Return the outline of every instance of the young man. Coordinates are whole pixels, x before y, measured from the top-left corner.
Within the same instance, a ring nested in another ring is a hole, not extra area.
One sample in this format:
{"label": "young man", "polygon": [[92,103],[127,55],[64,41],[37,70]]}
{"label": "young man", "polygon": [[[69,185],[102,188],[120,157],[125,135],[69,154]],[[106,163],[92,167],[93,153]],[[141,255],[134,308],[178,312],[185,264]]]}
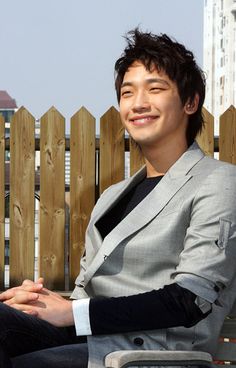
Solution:
{"label": "young man", "polygon": [[[233,199],[236,195],[236,167],[205,156],[194,140],[203,123],[201,112],[205,89],[204,78],[191,53],[182,45],[163,35],[159,36],[134,30],[129,35],[127,48],[116,64],[116,87],[122,122],[133,139],[139,146],[145,158],[146,165],[134,176],[111,187],[102,194],[92,213],[86,236],[86,257],[81,260],[81,268],[72,297],[74,301],[68,301],[44,288],[42,278],[36,283],[25,281],[20,287],[11,289],[3,293],[0,298],[4,302],[0,308],[0,343],[3,359],[10,365],[9,356],[14,367],[86,367],[88,358],[89,367],[104,367],[104,358],[109,352],[124,349],[153,349],[204,350],[213,353],[222,324],[234,301],[236,288],[236,210]],[[87,336],[87,342],[80,343],[80,336]]]}

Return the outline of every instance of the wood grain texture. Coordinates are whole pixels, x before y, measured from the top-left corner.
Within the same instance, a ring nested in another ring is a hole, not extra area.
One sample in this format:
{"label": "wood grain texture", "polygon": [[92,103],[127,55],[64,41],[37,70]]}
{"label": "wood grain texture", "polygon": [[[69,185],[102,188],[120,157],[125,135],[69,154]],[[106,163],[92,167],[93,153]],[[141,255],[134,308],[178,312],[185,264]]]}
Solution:
{"label": "wood grain texture", "polygon": [[4,287],[4,270],[5,264],[4,260],[5,256],[5,122],[3,116],[0,115],[0,289],[1,291]]}
{"label": "wood grain texture", "polygon": [[100,157],[99,170],[100,194],[108,187],[113,184],[118,182],[124,179],[124,156],[124,129],[122,125],[118,111],[112,106],[102,117],[100,123]]}
{"label": "wood grain texture", "polygon": [[39,267],[40,275],[45,278],[45,284],[48,288],[62,290],[65,288],[64,254],[65,240],[65,119],[53,106],[41,119],[41,125],[40,130],[41,134],[40,141],[40,262]]}
{"label": "wood grain texture", "polygon": [[219,148],[219,159],[233,164],[236,164],[236,111],[235,107],[231,106],[230,106],[220,118],[220,125]]}
{"label": "wood grain texture", "polygon": [[95,123],[95,119],[85,108],[81,108],[71,119],[70,162],[70,253],[69,257],[70,261],[70,284],[72,289],[75,279],[79,272],[80,259],[84,252],[85,238],[85,233],[90,217],[91,212],[95,204]]}
{"label": "wood grain texture", "polygon": [[202,132],[198,135],[196,139],[199,145],[206,155],[214,157],[214,117],[204,108],[203,108],[204,128],[203,126]]}
{"label": "wood grain texture", "polygon": [[145,163],[142,153],[137,144],[130,138],[129,142],[130,146],[130,174],[131,176],[137,172]]}
{"label": "wood grain texture", "polygon": [[10,170],[10,286],[18,285],[26,278],[33,279],[34,275],[34,183],[35,155],[34,139],[35,119],[23,106],[14,115],[11,122],[10,132],[11,136],[10,145],[10,157],[11,161]]}

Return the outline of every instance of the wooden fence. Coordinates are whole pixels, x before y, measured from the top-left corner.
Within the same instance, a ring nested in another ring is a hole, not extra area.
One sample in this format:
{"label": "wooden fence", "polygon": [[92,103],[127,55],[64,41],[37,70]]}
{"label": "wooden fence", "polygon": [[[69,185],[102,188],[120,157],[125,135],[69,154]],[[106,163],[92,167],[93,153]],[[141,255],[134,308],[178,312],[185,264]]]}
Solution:
{"label": "wooden fence", "polygon": [[[69,288],[73,288],[74,280],[79,271],[79,262],[84,249],[84,242],[85,232],[96,198],[110,185],[123,179],[125,170],[125,152],[130,150],[130,174],[134,173],[144,163],[137,148],[125,137],[118,112],[113,106],[104,114],[100,121],[100,139],[96,138],[95,131],[95,119],[85,108],[81,108],[71,119],[70,132],[70,139],[65,138],[65,118],[53,107],[40,119],[40,139],[35,139],[35,119],[23,106],[14,115],[11,122],[10,138],[5,136],[5,124],[0,115],[0,289],[4,289],[5,282],[4,278],[5,230],[5,196],[6,192],[4,176],[5,172],[5,151],[10,149],[10,287],[18,284],[25,278],[34,279],[35,234],[35,151],[40,149],[40,190],[39,245],[39,274],[45,278],[47,287],[57,290],[65,290],[65,272],[68,261],[69,277]],[[236,109],[232,106],[220,117],[220,132],[219,139],[214,137],[214,117],[204,110],[205,129],[197,140],[208,156],[219,150],[219,159],[236,164]],[[69,213],[70,223],[68,251],[65,252],[65,150],[70,150],[70,186]]]}

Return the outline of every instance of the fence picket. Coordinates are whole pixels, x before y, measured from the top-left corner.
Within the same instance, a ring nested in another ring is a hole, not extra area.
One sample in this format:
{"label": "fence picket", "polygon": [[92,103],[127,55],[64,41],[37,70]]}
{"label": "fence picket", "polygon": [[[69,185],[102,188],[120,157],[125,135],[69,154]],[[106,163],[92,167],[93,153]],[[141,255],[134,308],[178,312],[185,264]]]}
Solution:
{"label": "fence picket", "polygon": [[102,117],[100,123],[100,161],[99,165],[100,185],[100,194],[109,186],[114,183],[118,182],[124,178],[124,129],[122,125],[118,111],[112,106]]}
{"label": "fence picket", "polygon": [[144,164],[144,159],[140,150],[135,142],[131,139],[129,139],[130,155],[130,174],[131,176],[141,168]]}
{"label": "fence picket", "polygon": [[34,136],[35,120],[31,114],[23,107],[16,112],[12,119],[10,130],[11,130],[10,151],[11,158],[10,173],[10,286],[18,285],[26,278],[33,279],[34,275],[34,188],[35,166],[35,140]]}
{"label": "fence picket", "polygon": [[231,106],[224,112],[224,113],[220,118],[220,125],[219,148],[219,159],[223,161],[229,162],[236,165],[236,111],[235,107]]}
{"label": "fence picket", "polygon": [[203,107],[204,127],[201,133],[201,134],[198,135],[196,140],[201,148],[205,153],[206,155],[214,157],[214,117],[204,108]]}
{"label": "fence picket", "polygon": [[5,261],[4,263],[5,255],[5,199],[5,145],[5,122],[3,116],[0,115],[0,290],[2,290],[4,286],[4,273]]}
{"label": "fence picket", "polygon": [[64,268],[65,218],[65,139],[65,119],[53,106],[41,119],[41,124],[40,131],[41,135],[40,140],[40,264],[39,269],[40,273],[45,279],[46,286],[53,289],[62,290],[65,288],[64,278],[65,274]]}
{"label": "fence picket", "polygon": [[84,246],[85,240],[84,235],[87,227],[91,212],[95,203],[95,119],[85,108],[81,108],[71,119],[70,162],[70,284],[72,289],[75,279],[79,272],[80,259],[84,251]]}

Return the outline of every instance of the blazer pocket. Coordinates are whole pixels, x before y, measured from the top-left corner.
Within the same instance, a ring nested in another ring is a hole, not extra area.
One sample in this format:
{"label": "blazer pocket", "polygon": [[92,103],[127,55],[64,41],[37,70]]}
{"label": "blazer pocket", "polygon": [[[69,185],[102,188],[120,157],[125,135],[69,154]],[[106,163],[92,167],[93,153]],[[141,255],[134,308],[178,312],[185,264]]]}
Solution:
{"label": "blazer pocket", "polygon": [[225,249],[225,248],[227,245],[230,234],[231,222],[228,220],[221,218],[220,221],[219,237],[215,242],[217,246],[221,249]]}

